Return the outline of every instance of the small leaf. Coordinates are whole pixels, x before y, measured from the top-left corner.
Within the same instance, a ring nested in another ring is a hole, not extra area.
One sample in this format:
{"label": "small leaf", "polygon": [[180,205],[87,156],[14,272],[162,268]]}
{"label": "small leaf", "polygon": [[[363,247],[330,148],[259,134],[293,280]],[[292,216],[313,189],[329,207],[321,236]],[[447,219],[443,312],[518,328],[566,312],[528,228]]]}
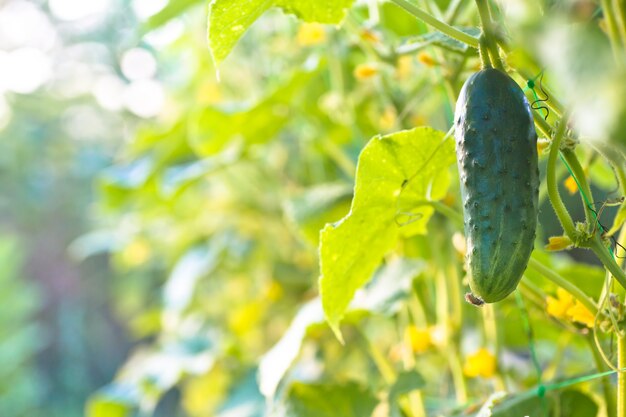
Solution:
{"label": "small leaf", "polygon": [[411,370],[413,371],[404,371],[400,373],[391,388],[389,392],[390,413],[392,417],[399,417],[402,415],[398,405],[398,400],[400,396],[405,395],[415,390],[423,388],[426,383],[425,379],[417,371]]}
{"label": "small leaf", "polygon": [[238,41],[255,21],[264,13],[272,7],[279,7],[288,13],[292,13],[304,21],[333,24],[339,24],[345,16],[347,10],[352,4],[354,0],[319,0],[315,1],[305,0],[213,0],[209,6],[208,35],[209,44],[215,63],[219,64],[227,57]]}
{"label": "small leaf", "polygon": [[444,133],[426,126],[372,139],[363,150],[359,158],[356,177],[355,192],[350,213],[338,223],[328,225],[321,231],[320,248],[320,263],[321,267],[320,292],[326,318],[336,334],[340,338],[338,325],[356,291],[369,280],[385,255],[394,247],[399,236],[410,236],[426,233],[426,225],[434,210],[427,202],[444,198],[450,183],[448,168],[455,161],[453,141],[445,137]]}
{"label": "small leaf", "polygon": [[149,18],[145,26],[147,30],[153,30],[162,26],[171,20],[179,16],[190,7],[201,3],[205,0],[170,0],[164,8]]}
{"label": "small leaf", "polygon": [[86,417],[131,417],[138,404],[138,394],[136,388],[130,385],[116,384],[111,384],[91,396],[86,405]]}
{"label": "small leaf", "polygon": [[213,270],[218,262],[223,248],[223,243],[218,240],[209,247],[203,246],[199,246],[191,249],[181,257],[173,269],[164,287],[164,299],[165,309],[172,313],[180,313],[187,307],[191,300],[197,283],[200,278]]}
{"label": "small leaf", "polygon": [[286,82],[259,102],[248,108],[235,110],[212,107],[205,108],[191,117],[188,140],[190,145],[197,154],[204,157],[214,155],[230,146],[236,149],[236,140],[242,141],[241,145],[260,144],[270,142],[278,134],[293,117],[294,103],[298,94],[302,94],[304,87],[318,72],[320,65],[309,71],[298,71]]}
{"label": "small leaf", "polygon": [[286,400],[285,406],[286,412],[284,417],[370,417],[377,403],[376,399],[373,394],[356,383],[351,382],[346,384],[314,384],[294,383],[290,388]]}
{"label": "small leaf", "polygon": [[350,200],[353,192],[352,187],[342,182],[322,184],[310,188],[291,198],[282,205],[286,215],[299,229],[306,238],[316,246],[319,244],[319,231],[327,223],[341,218],[349,207]]}
{"label": "small leaf", "polygon": [[587,395],[577,390],[566,390],[561,393],[559,397],[560,405],[560,412],[562,416],[573,417],[596,417],[598,414],[599,408],[595,401]]}
{"label": "small leaf", "polygon": [[267,353],[262,357],[259,367],[259,383],[261,393],[267,397],[273,397],[279,384],[284,375],[295,359],[300,351],[303,339],[309,326],[323,321],[323,313],[319,297],[303,305],[288,329],[277,344]]}

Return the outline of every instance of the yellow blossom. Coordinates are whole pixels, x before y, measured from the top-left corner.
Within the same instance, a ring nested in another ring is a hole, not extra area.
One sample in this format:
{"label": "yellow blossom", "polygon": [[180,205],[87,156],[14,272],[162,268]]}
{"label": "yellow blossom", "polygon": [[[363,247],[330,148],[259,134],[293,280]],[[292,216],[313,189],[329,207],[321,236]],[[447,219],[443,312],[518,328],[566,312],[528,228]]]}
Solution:
{"label": "yellow blossom", "polygon": [[451,193],[447,193],[441,201],[444,205],[451,207],[453,207],[456,200],[455,196]]}
{"label": "yellow blossom", "polygon": [[405,339],[406,343],[410,345],[411,349],[416,353],[423,353],[427,351],[432,345],[432,340],[430,330],[426,328],[419,328],[415,326],[408,326],[405,330]]}
{"label": "yellow blossom", "polygon": [[574,306],[567,310],[567,314],[572,321],[583,324],[590,328],[594,327],[595,318],[593,314],[582,304],[578,301],[575,301]]}
{"label": "yellow blossom", "polygon": [[425,66],[432,67],[438,65],[438,62],[429,54],[425,52],[420,52],[417,56],[418,61],[425,65]]}
{"label": "yellow blossom", "polygon": [[496,359],[494,355],[485,348],[482,348],[467,357],[463,367],[464,374],[469,377],[476,377],[480,376],[486,378],[492,377],[496,371]]}
{"label": "yellow blossom", "polygon": [[541,155],[545,150],[549,148],[550,143],[551,142],[546,139],[539,139],[537,142],[537,150],[539,155]]}
{"label": "yellow blossom", "polygon": [[428,123],[427,119],[424,116],[420,115],[413,115],[410,120],[411,120],[411,124],[414,126],[423,126],[428,124]]}
{"label": "yellow blossom", "polygon": [[298,32],[297,39],[298,44],[302,46],[310,46],[317,45],[323,43],[326,39],[326,33],[324,29],[324,26],[318,23],[303,23],[300,27]]}
{"label": "yellow blossom", "polygon": [[357,79],[362,80],[366,80],[371,78],[378,74],[378,70],[376,66],[372,64],[368,63],[366,64],[361,64],[356,67],[354,71],[354,75]]}
{"label": "yellow blossom", "polygon": [[548,296],[546,301],[547,305],[546,310],[548,314],[556,318],[563,319],[568,319],[568,310],[574,306],[574,299],[572,295],[562,288],[557,288],[557,298],[552,297]]}
{"label": "yellow blossom", "polygon": [[393,129],[396,124],[397,118],[397,114],[395,108],[389,105],[385,110],[381,116],[379,120],[379,125],[383,131],[388,131]]}
{"label": "yellow blossom", "polygon": [[373,43],[377,43],[380,42],[380,37],[373,31],[369,29],[365,29],[361,31],[360,35],[363,40]]}
{"label": "yellow blossom", "polygon": [[578,191],[578,187],[574,177],[570,176],[564,181],[565,188],[566,187],[570,194],[574,194]]}
{"label": "yellow blossom", "polygon": [[545,247],[546,250],[553,251],[558,251],[563,250],[567,248],[572,245],[572,241],[566,236],[554,236],[549,238],[549,243]]}

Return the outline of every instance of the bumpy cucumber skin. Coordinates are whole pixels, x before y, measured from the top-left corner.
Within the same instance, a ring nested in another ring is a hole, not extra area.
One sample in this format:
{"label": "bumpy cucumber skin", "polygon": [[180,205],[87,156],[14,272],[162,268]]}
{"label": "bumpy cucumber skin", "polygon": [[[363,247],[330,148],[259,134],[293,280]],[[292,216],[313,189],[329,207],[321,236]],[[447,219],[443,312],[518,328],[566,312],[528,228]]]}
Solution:
{"label": "bumpy cucumber skin", "polygon": [[537,224],[539,179],[537,148],[537,137],[529,104],[522,90],[507,74],[489,67],[474,74],[464,84],[457,102],[455,114],[455,125],[456,150],[464,212],[464,226],[467,243],[467,263],[470,276],[470,287],[474,295],[488,303],[500,301],[516,288],[527,266],[533,247]]}

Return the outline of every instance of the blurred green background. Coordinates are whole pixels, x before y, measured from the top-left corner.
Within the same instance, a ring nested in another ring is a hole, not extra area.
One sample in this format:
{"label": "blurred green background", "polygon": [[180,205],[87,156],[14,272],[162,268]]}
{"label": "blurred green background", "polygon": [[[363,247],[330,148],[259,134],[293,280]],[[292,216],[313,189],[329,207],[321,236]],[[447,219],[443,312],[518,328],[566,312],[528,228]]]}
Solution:
{"label": "blurred green background", "polygon": [[[268,11],[249,30],[217,73],[206,45],[206,0],[0,0],[0,301],[0,417],[58,416],[123,417],[133,416],[258,417],[273,407],[273,416],[331,416],[315,406],[327,398],[347,416],[389,415],[397,396],[423,388],[414,368],[432,383],[425,388],[425,409],[451,414],[503,387],[515,393],[535,386],[526,333],[520,328],[499,328],[503,350],[500,376],[468,380],[462,395],[447,370],[455,365],[461,377],[462,359],[485,343],[489,320],[446,289],[438,279],[445,275],[451,288],[464,286],[462,260],[452,243],[456,226],[437,213],[428,226],[428,235],[403,239],[377,272],[362,311],[346,316],[343,348],[324,323],[317,296],[319,229],[349,212],[358,154],[373,136],[425,124],[447,132],[451,124],[457,92],[466,78],[480,66],[474,50],[434,32],[390,3],[356,2],[343,26],[305,24],[279,10]],[[611,98],[625,86],[601,75],[590,55],[605,57],[608,43],[599,30],[601,15],[595,1],[494,1],[509,25],[512,50],[508,59],[519,69],[534,76],[546,67],[546,82],[568,102],[574,102],[571,86],[596,69],[595,81],[580,88],[581,130],[611,131],[609,116],[622,114],[624,103],[604,112],[590,98],[600,91]],[[589,371],[590,356],[584,327],[546,316],[542,298],[528,310],[538,326],[538,351],[547,374],[555,378]],[[539,254],[542,261],[597,297],[604,275],[593,256],[578,250],[571,256]],[[578,150],[599,202],[618,195],[613,173],[605,161],[585,146]],[[472,1],[424,1],[447,20],[476,35],[478,22]],[[536,249],[561,231],[544,194]],[[407,335],[416,328],[443,331],[445,342],[428,341],[422,352]],[[498,317],[520,323],[519,312],[511,298],[499,306]],[[442,202],[460,211],[456,173],[450,169],[451,189]],[[585,217],[578,196],[560,188],[577,221]],[[530,273],[530,280],[547,294],[554,294],[555,286]],[[397,371],[392,382],[380,376],[381,361]],[[618,207],[606,207],[602,221],[610,226]],[[566,350],[569,361],[559,368],[551,359]],[[582,390],[597,399],[598,387],[589,383]],[[563,167],[558,168],[561,184],[568,177]],[[446,307],[459,314],[448,321]]]}

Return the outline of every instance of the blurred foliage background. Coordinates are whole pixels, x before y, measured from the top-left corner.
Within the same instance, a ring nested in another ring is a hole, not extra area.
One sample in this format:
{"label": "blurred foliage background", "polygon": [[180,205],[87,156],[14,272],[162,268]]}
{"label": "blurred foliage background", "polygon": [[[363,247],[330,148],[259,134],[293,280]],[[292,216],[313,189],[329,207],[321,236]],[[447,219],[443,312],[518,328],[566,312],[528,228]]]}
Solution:
{"label": "blurred foliage background", "polygon": [[[457,225],[437,212],[422,234],[402,239],[358,297],[343,323],[343,347],[326,326],[317,295],[319,230],[349,213],[358,155],[371,137],[424,125],[448,132],[459,87],[480,66],[475,50],[433,31],[390,2],[357,1],[341,26],[304,23],[276,8],[262,14],[217,71],[207,49],[205,0],[0,0],[0,194],[2,282],[0,313],[0,416],[176,417],[337,416],[402,416],[423,408],[430,415],[460,415],[496,391],[523,392],[538,383],[528,344],[535,343],[544,379],[553,380],[605,368],[589,339],[588,321],[546,313],[547,297],[557,297],[557,287],[531,271],[527,278],[536,290],[525,314],[513,297],[492,309],[477,310],[462,301],[464,271]],[[492,2],[507,27],[511,47],[507,60],[518,69],[517,79],[545,71],[545,84],[575,109],[582,143],[623,144],[620,132],[622,73],[600,61],[610,54],[599,6],[594,1],[510,1]],[[540,249],[560,230],[544,191],[537,248],[539,260],[598,298],[605,273],[589,253],[548,254]],[[593,380],[550,399],[549,412],[572,416],[606,415],[600,382]],[[587,145],[578,149],[599,202],[619,195],[611,167]],[[432,13],[476,36],[479,30],[473,1],[432,0],[421,3]],[[443,167],[451,189],[442,188],[442,204],[460,211],[456,171]],[[579,197],[569,192],[566,170],[559,168],[564,201],[578,219],[584,216]],[[534,326],[535,342],[520,324],[529,316]],[[606,207],[602,221],[611,224],[618,207]],[[525,410],[546,410],[546,405],[531,398]]]}

